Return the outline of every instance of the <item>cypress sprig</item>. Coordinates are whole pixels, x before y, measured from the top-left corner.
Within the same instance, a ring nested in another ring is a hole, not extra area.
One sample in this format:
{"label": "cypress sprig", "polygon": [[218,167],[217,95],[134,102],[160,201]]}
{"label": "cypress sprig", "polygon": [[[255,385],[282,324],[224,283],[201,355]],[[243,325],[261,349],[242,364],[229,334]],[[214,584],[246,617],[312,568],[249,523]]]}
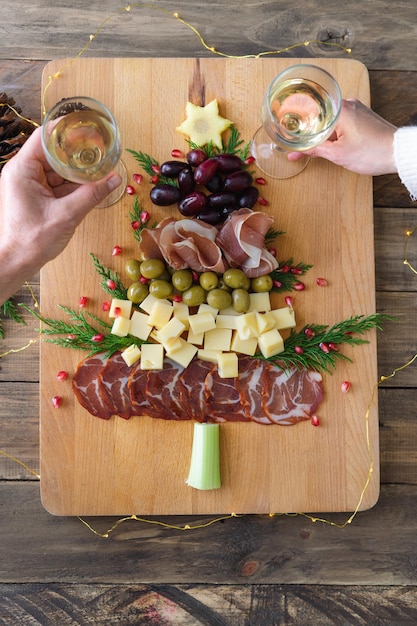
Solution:
{"label": "cypress sprig", "polygon": [[179,186],[175,179],[166,177],[161,174],[156,172],[156,169],[159,169],[160,165],[158,161],[153,157],[148,154],[141,151],[137,151],[130,149],[126,149],[135,159],[143,170],[151,177],[158,175],[158,183],[164,183],[169,184],[175,186]]}
{"label": "cypress sprig", "polygon": [[[4,318],[7,318],[17,323],[25,325],[25,322],[19,310],[14,298],[10,298],[1,305],[0,312]],[[4,339],[4,330],[1,318],[0,321],[0,339]]]}
{"label": "cypress sprig", "polygon": [[275,286],[273,287],[273,291],[291,291],[295,290],[295,285],[299,282],[301,277],[305,275],[313,266],[302,262],[295,263],[292,258],[279,262],[279,267],[271,272],[271,277],[275,284],[279,284],[279,287]]}
{"label": "cypress sprig", "polygon": [[127,299],[127,289],[126,289],[117,273],[110,269],[104,267],[96,256],[92,253],[90,253],[95,269],[101,277],[101,285],[104,291],[111,295],[114,298]]}

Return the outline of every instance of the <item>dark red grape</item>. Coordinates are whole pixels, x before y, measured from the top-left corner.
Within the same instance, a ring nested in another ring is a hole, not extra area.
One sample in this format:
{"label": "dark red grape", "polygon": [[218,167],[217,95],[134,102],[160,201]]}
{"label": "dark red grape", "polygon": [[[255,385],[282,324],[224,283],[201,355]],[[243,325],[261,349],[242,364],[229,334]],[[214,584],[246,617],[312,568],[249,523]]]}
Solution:
{"label": "dark red grape", "polygon": [[178,175],[178,184],[182,194],[188,194],[194,191],[196,185],[193,172],[191,168],[187,167],[180,171]]}
{"label": "dark red grape", "polygon": [[154,186],[151,191],[150,194],[151,201],[156,205],[161,206],[168,206],[176,203],[180,200],[181,196],[181,192],[177,186],[163,183],[161,183]]}
{"label": "dark red grape", "polygon": [[180,172],[185,168],[191,169],[187,162],[171,160],[173,161],[167,161],[163,163],[160,167],[160,173],[164,176],[171,178],[177,178]]}
{"label": "dark red grape", "polygon": [[237,199],[235,194],[231,192],[220,192],[211,194],[208,198],[208,206],[215,208],[220,207],[228,206],[237,204]]}
{"label": "dark red grape", "polygon": [[249,172],[245,171],[238,171],[231,174],[225,178],[224,182],[224,186],[225,190],[235,192],[242,191],[251,185],[253,179]]}
{"label": "dark red grape", "polygon": [[207,159],[207,154],[201,149],[194,149],[190,151],[189,151],[186,156],[188,163],[193,167],[198,167],[201,163]]}
{"label": "dark red grape", "polygon": [[257,188],[253,186],[251,186],[246,189],[239,195],[239,199],[238,201],[239,207],[244,208],[244,207],[249,208],[253,208],[257,201],[259,197],[259,192]]}
{"label": "dark red grape", "polygon": [[215,209],[206,209],[196,215],[196,218],[205,222],[212,225],[216,225],[221,223],[224,219],[220,211]]}
{"label": "dark red grape", "polygon": [[217,159],[212,157],[212,158],[207,159],[200,164],[194,172],[194,176],[196,183],[201,185],[205,185],[212,179],[216,172],[218,168],[218,163]]}
{"label": "dark red grape", "polygon": [[229,173],[242,170],[242,165],[243,167],[242,161],[237,155],[224,153],[219,155],[216,157],[218,161],[219,165],[219,170],[224,173]]}
{"label": "dark red grape", "polygon": [[221,191],[223,188],[223,179],[219,173],[216,173],[212,178],[205,186],[208,191],[214,193]]}
{"label": "dark red grape", "polygon": [[194,191],[186,196],[179,202],[178,207],[180,213],[184,216],[190,217],[191,216],[195,216],[204,210],[206,206],[207,200],[206,195],[202,192],[198,191]]}

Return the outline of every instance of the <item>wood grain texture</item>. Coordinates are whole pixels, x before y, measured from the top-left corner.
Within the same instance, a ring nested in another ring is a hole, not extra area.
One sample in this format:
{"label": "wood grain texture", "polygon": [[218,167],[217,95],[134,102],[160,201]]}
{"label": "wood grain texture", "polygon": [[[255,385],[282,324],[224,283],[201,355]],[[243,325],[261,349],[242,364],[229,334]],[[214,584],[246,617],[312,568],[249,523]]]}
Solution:
{"label": "wood grain texture", "polygon": [[[319,40],[352,48],[354,58],[364,63],[371,69],[391,69],[414,70],[417,9],[414,0],[397,1],[393,12],[391,0],[350,0],[345,3],[334,3],[331,11],[319,0],[303,0],[302,4],[291,5],[284,0],[249,2],[239,0],[211,3],[200,0],[191,3],[186,0],[163,0],[136,8],[133,2],[131,12],[123,11],[126,3],[109,0],[74,0],[70,3],[59,0],[14,0],[10,8],[3,7],[1,28],[2,44],[0,58],[48,60],[52,58],[75,56],[105,19],[118,9],[122,12],[114,16],[105,26],[88,51],[89,56],[102,57],[108,56],[131,57],[212,56],[202,46],[195,34],[171,16],[175,12],[199,30],[210,46],[230,55],[252,54],[286,48],[298,43]],[[347,55],[336,46],[319,44],[287,50],[284,56],[305,57],[341,58]]]}

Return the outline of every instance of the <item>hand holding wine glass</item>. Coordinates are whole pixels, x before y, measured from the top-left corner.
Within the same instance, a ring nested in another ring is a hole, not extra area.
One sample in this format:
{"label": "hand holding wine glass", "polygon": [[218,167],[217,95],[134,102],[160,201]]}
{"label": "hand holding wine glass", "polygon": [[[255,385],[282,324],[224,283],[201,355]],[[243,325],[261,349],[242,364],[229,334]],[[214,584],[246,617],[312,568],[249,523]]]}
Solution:
{"label": "hand holding wine glass", "polygon": [[45,154],[49,164],[54,170],[66,180],[77,183],[94,182],[102,179],[113,170],[118,172],[122,179],[122,185],[103,201],[99,206],[104,207],[116,203],[123,193],[126,185],[126,169],[120,160],[121,150],[119,131],[114,116],[105,105],[92,98],[86,97],[75,97],[62,99],[48,112],[42,126],[42,137]]}
{"label": "hand holding wine glass", "polygon": [[252,142],[252,153],[260,169],[272,177],[282,179],[294,176],[302,171],[308,163],[308,157],[290,162],[287,157],[288,152],[302,152],[320,144],[328,138],[332,133],[340,113],[342,98],[339,86],[334,78],[326,71],[313,65],[299,64],[285,69],[273,79],[264,95],[261,112],[262,126],[255,135]]}

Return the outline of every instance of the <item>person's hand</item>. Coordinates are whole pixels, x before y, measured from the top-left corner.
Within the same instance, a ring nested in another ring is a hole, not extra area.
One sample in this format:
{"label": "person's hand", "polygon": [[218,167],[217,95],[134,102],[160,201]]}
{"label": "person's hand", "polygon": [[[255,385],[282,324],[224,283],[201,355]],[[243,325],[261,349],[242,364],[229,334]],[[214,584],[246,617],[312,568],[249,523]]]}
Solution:
{"label": "person's hand", "polygon": [[41,129],[36,129],[17,154],[4,167],[0,176],[0,260],[2,267],[0,278],[0,303],[8,297],[47,262],[55,257],[65,248],[77,227],[86,215],[115,188],[121,183],[120,177],[114,173],[110,174],[102,181],[80,185],[66,182],[50,168],[45,158],[41,141]]}
{"label": "person's hand", "polygon": [[300,159],[304,154],[313,157],[321,157],[347,169],[360,174],[376,175],[396,173],[397,169],[394,160],[393,148],[394,134],[397,128],[374,112],[356,99],[343,100],[340,116],[333,135],[322,144],[310,150],[299,153],[290,151],[287,158],[294,161]]}

